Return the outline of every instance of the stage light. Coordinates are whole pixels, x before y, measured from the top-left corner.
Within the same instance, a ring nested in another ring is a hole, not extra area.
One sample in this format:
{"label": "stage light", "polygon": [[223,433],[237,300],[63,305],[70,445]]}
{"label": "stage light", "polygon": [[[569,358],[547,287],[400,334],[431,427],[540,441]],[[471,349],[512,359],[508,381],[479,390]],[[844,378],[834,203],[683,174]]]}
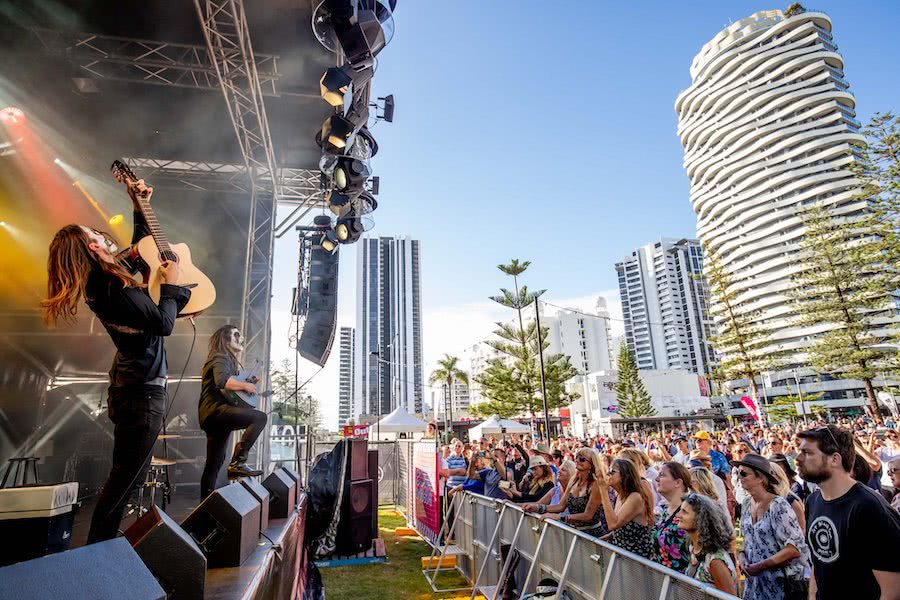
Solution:
{"label": "stage light", "polygon": [[363,190],[366,181],[371,175],[371,170],[369,164],[365,161],[349,156],[341,156],[335,165],[333,173],[333,177],[336,188],[340,191],[349,194],[357,194]]}
{"label": "stage light", "polygon": [[352,198],[350,195],[333,190],[327,195],[326,203],[332,213],[339,217],[347,213],[352,206]]}
{"label": "stage light", "polygon": [[355,210],[351,210],[347,215],[338,219],[334,229],[339,242],[343,244],[351,244],[356,242],[360,239],[366,228],[361,217]]}
{"label": "stage light", "polygon": [[117,214],[111,217],[110,217],[108,222],[112,226],[116,226],[121,225],[124,221],[124,216],[121,214]]}
{"label": "stage light", "polygon": [[356,130],[356,127],[351,120],[339,114],[335,114],[326,119],[321,130],[317,135],[316,140],[322,149],[333,154],[340,153],[346,148],[348,142]]}
{"label": "stage light", "polygon": [[383,103],[382,114],[377,117],[387,122],[391,123],[393,122],[395,105],[393,96],[392,94],[382,98],[378,98],[379,101]]}
{"label": "stage light", "polygon": [[320,81],[320,92],[323,99],[335,108],[343,107],[345,103],[345,96],[353,80],[349,73],[348,65],[343,67],[331,67],[326,70]]}
{"label": "stage light", "polygon": [[323,249],[329,252],[334,252],[339,245],[339,241],[336,234],[334,230],[329,230],[324,234],[320,240],[320,244]]}
{"label": "stage light", "polygon": [[4,221],[0,221],[0,227],[6,228],[7,226],[6,222]]}
{"label": "stage light", "polygon": [[54,158],[54,164],[61,165],[62,163],[62,161],[58,158]]}
{"label": "stage light", "polygon": [[25,115],[23,111],[16,107],[9,106],[0,111],[0,120],[13,124],[17,124],[25,120]]}

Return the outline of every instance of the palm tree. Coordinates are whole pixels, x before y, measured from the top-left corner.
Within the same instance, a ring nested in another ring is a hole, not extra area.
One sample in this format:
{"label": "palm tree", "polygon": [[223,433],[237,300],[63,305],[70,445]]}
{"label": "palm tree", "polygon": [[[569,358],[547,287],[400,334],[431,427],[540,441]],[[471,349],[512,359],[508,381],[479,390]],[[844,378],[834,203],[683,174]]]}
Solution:
{"label": "palm tree", "polygon": [[459,358],[445,353],[444,357],[438,361],[438,368],[432,372],[429,381],[432,384],[439,382],[446,384],[449,395],[449,405],[445,416],[446,430],[449,431],[452,424],[452,397],[453,383],[457,381],[469,384],[469,378],[468,373],[458,368]]}

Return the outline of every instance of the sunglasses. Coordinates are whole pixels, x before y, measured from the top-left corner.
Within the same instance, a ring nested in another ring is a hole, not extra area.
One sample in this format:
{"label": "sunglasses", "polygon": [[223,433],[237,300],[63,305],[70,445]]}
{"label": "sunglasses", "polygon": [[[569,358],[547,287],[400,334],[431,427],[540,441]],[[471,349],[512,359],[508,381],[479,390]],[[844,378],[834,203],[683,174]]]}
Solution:
{"label": "sunglasses", "polygon": [[889,469],[887,472],[888,476],[892,476],[899,471],[900,471],[900,469],[894,468],[893,469]]}
{"label": "sunglasses", "polygon": [[836,447],[840,448],[840,445],[836,439],[836,438],[831,430],[828,426],[821,426],[815,428],[811,430],[812,432],[819,433],[822,431],[827,431],[829,435],[834,443]]}
{"label": "sunglasses", "polygon": [[610,469],[607,471],[607,475],[611,476],[612,475],[618,473],[619,471],[615,469]]}
{"label": "sunglasses", "polygon": [[577,461],[580,462],[588,462],[590,459],[587,457],[583,455],[579,455],[578,457],[577,455]]}
{"label": "sunglasses", "polygon": [[746,471],[746,470],[742,469],[738,470],[738,476],[743,479],[744,478],[748,477],[751,473],[750,471]]}

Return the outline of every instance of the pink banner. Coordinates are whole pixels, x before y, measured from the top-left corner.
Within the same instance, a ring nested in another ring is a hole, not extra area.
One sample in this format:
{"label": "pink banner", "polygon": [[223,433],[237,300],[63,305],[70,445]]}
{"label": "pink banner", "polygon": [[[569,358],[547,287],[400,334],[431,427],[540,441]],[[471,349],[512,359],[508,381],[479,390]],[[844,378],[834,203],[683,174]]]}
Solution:
{"label": "pink banner", "polygon": [[742,396],[740,399],[741,404],[747,409],[750,414],[756,421],[760,420],[758,409],[753,399],[747,396]]}
{"label": "pink banner", "polygon": [[413,448],[413,463],[410,475],[414,501],[413,514],[415,526],[418,532],[432,543],[436,544],[441,525],[440,520],[440,504],[438,468],[439,464],[436,448],[433,442],[416,442]]}

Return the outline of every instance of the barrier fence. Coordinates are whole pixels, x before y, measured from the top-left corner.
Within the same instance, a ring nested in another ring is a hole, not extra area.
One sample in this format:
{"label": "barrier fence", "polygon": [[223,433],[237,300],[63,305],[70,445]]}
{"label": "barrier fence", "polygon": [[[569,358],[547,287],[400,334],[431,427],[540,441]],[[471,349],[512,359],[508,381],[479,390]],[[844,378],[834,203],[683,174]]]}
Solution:
{"label": "barrier fence", "polygon": [[[535,592],[538,582],[545,578],[551,578],[558,582],[559,598],[594,600],[732,600],[736,598],[618,547],[573,529],[553,520],[542,520],[523,511],[518,505],[470,493],[456,495],[453,501],[459,516],[454,527],[455,545],[446,547],[456,556],[456,569],[473,583],[472,598],[479,592],[490,600],[503,597],[518,597]],[[424,571],[432,586],[437,572],[436,568]]]}

